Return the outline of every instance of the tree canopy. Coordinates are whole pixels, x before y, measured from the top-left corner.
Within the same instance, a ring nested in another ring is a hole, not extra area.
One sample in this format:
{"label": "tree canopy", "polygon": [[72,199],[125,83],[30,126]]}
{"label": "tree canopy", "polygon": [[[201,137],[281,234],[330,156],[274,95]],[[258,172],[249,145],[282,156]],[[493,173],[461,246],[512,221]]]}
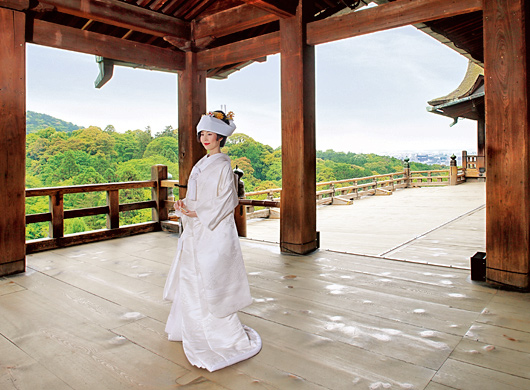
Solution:
{"label": "tree canopy", "polygon": [[[27,188],[62,186],[97,183],[149,180],[152,166],[158,164],[167,165],[169,174],[178,179],[178,131],[169,126],[153,135],[150,127],[118,133],[111,124],[103,130],[94,126],[83,128],[67,128],[62,125],[63,121],[47,116],[35,117],[34,113],[28,112],[28,120],[35,122],[26,138],[26,184]],[[244,172],[243,180],[246,192],[281,187],[282,174],[281,149],[260,143],[244,133],[236,133],[228,139],[222,151],[230,156],[233,168],[237,167]],[[317,152],[316,166],[317,182],[347,179],[401,171],[403,167],[402,161],[393,157],[368,154],[345,153],[328,150]],[[105,193],[74,194],[64,198],[65,209],[91,207],[105,205]],[[101,215],[65,221],[65,232],[70,233],[101,228],[105,226],[105,218]],[[120,213],[120,225],[148,221],[151,216],[149,209]],[[150,199],[150,189],[120,191],[121,203],[141,201]],[[43,197],[33,197],[26,200],[27,214],[48,212],[48,200]],[[47,223],[28,225],[27,238],[36,238],[47,236]],[[411,170],[439,169],[443,167],[411,162]],[[55,122],[62,126],[58,129],[52,126]]]}

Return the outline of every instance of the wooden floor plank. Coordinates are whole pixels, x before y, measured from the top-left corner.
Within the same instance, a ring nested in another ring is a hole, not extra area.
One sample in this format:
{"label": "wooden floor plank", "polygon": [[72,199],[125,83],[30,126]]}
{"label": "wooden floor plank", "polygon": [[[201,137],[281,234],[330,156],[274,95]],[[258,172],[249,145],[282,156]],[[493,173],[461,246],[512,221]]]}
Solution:
{"label": "wooden floor plank", "polygon": [[436,374],[433,379],[433,382],[447,386],[453,389],[466,390],[474,390],[478,389],[483,390],[526,390],[530,388],[530,380],[501,372],[502,371],[492,370],[464,362],[449,359]]}
{"label": "wooden floor plank", "polygon": [[400,321],[391,320],[370,314],[351,311],[347,306],[339,310],[326,304],[313,301],[308,304],[307,300],[294,297],[288,297],[268,291],[259,290],[255,287],[253,291],[254,303],[243,312],[287,326],[295,327],[306,332],[325,337],[329,339],[372,351],[376,353],[431,369],[438,369],[449,356],[451,352],[460,341],[461,337],[407,324]]}
{"label": "wooden floor plank", "polygon": [[525,331],[521,331],[513,329],[495,326],[482,323],[475,323],[468,332],[465,337],[469,339],[487,344],[525,353],[530,355],[530,334],[528,331],[528,324]]}
{"label": "wooden floor plank", "polygon": [[[413,259],[409,257],[415,253],[391,252],[390,257],[406,258],[427,263],[441,263],[447,265],[469,265],[469,254],[485,250],[484,240],[485,221],[475,214],[465,215],[485,205],[485,183],[475,182],[457,186],[406,189],[395,191],[392,196],[378,197],[368,197],[358,200],[347,206],[323,206],[317,208],[317,228],[320,232],[320,248],[369,255],[378,255],[400,247],[408,241],[412,241],[411,245],[403,246],[403,252],[408,248],[415,249],[414,240],[432,231],[434,240],[438,229],[454,219],[461,221],[461,216],[466,216],[460,224],[471,226],[458,241],[458,245],[449,248],[447,240],[439,243],[431,242],[437,250],[428,250],[423,246],[423,252]],[[248,237],[279,243],[279,220],[255,220],[249,222],[247,228]],[[460,246],[464,236],[467,243],[473,243],[477,248]]]}
{"label": "wooden floor plank", "polygon": [[[318,251],[307,256],[302,257],[287,255],[264,258],[258,257],[252,261],[253,265],[258,264],[263,264],[263,268],[270,269],[287,269],[295,264],[298,269],[300,268],[326,275],[327,271],[337,277],[348,278],[357,274],[365,274],[380,277],[385,277],[389,276],[401,280],[436,286],[455,287],[462,288],[474,293],[481,292],[485,294],[495,294],[495,289],[473,282],[469,279],[470,271],[446,267],[436,267],[419,264],[411,268],[408,262],[387,260],[382,258],[353,255],[339,253]],[[267,244],[242,240],[242,245],[250,252],[263,250]],[[327,253],[322,257],[320,253]]]}
{"label": "wooden floor plank", "polygon": [[480,316],[477,320],[478,322],[488,324],[494,325],[505,328],[523,331],[527,331],[530,323],[530,303],[527,299],[518,300],[518,305],[517,306],[506,304],[505,299],[500,302],[493,301],[484,308]]}
{"label": "wooden floor plank", "polygon": [[[204,370],[196,368],[190,365],[185,356],[180,342],[169,342],[164,331],[165,324],[147,317],[134,323],[128,324],[114,330],[118,333],[137,343],[159,355],[189,370],[191,379],[203,377],[210,381],[230,389],[245,390],[250,388],[261,389],[298,389],[319,390],[324,388],[300,380],[273,366],[264,366],[260,361],[260,355],[217,372],[210,373]],[[188,384],[184,379],[178,383]]]}
{"label": "wooden floor plank", "polygon": [[257,317],[241,315],[242,321],[257,330],[265,341],[263,350],[251,364],[267,364],[282,368],[304,380],[332,389],[373,388],[379,384],[405,388],[424,388],[433,375],[435,371],[377,354],[367,350],[332,340],[328,338],[301,331],[298,329],[268,321],[265,325],[262,320]]}
{"label": "wooden floor plank", "polygon": [[[494,289],[486,292],[476,291],[464,294],[453,286],[453,279],[448,277],[436,283],[413,281],[394,276],[390,270],[384,276],[360,271],[356,272],[348,272],[344,270],[316,268],[312,267],[308,269],[302,265],[297,265],[298,273],[295,275],[289,272],[288,267],[281,265],[277,268],[270,264],[257,270],[262,272],[260,277],[268,277],[274,281],[290,275],[296,276],[295,284],[302,286],[311,284],[313,288],[329,290],[336,286],[335,293],[347,293],[354,290],[359,290],[377,292],[405,298],[422,300],[426,302],[446,304],[450,300],[452,306],[465,310],[478,311],[482,310],[485,303],[489,302],[495,293]],[[249,268],[249,272],[255,271]]]}
{"label": "wooden floor plank", "polygon": [[[137,319],[137,316],[131,314],[134,310],[124,306],[112,302],[108,299],[97,296],[91,292],[80,289],[52,277],[38,272],[30,274],[14,276],[13,280],[18,284],[34,294],[31,299],[38,302],[43,307],[47,307],[49,311],[55,313],[55,315],[66,315],[74,316],[82,321],[98,324],[106,329],[110,329],[128,323]],[[23,304],[25,298],[19,301]]]}
{"label": "wooden floor plank", "polygon": [[14,344],[0,335],[0,390],[40,389],[72,390],[73,388],[60,379],[43,366],[37,362],[29,355],[21,350]]}
{"label": "wooden floor plank", "polygon": [[23,290],[25,288],[15,283],[15,281],[14,280],[5,278],[0,278],[0,296],[3,295],[9,294]]}
{"label": "wooden floor plank", "polygon": [[426,390],[453,390],[456,388],[452,387],[449,387],[438,383],[432,382],[430,382],[425,389]]}
{"label": "wooden floor plank", "polygon": [[493,344],[488,344],[468,339],[464,339],[458,345],[451,355],[451,359],[469,363],[478,366],[510,374],[514,376],[530,379],[530,354],[525,352],[521,352],[506,348]]}
{"label": "wooden floor plank", "polygon": [[390,292],[386,293],[363,289],[348,285],[329,283],[313,279],[305,280],[301,278],[285,279],[289,274],[278,274],[271,278],[271,272],[266,272],[260,268],[257,275],[249,267],[249,277],[252,285],[256,285],[265,290],[274,291],[280,290],[282,294],[307,300],[309,307],[313,301],[332,307],[336,307],[340,309],[346,308],[360,314],[364,313],[385,318],[391,318],[409,324],[450,334],[464,335],[479,313],[455,308],[449,305],[447,300],[443,303],[434,303],[422,300],[420,295],[417,299],[397,297]]}
{"label": "wooden floor plank", "polygon": [[[0,326],[3,335],[39,364],[73,388],[91,390],[95,388],[112,390],[138,388],[148,385],[152,388],[165,389],[174,388],[175,379],[189,372],[189,371],[147,350],[125,338],[96,324],[87,323],[73,315],[63,312],[51,303],[47,305],[45,300],[30,291],[15,294],[21,301],[15,301],[10,295],[10,302],[0,302],[3,308]],[[23,324],[16,321],[22,314],[24,319]],[[2,360],[6,359],[8,365],[12,364],[10,355]],[[18,310],[23,301],[24,311]]]}
{"label": "wooden floor plank", "polygon": [[144,280],[123,275],[123,274],[110,271],[88,263],[83,262],[75,265],[70,265],[59,270],[51,271],[46,271],[46,274],[54,278],[84,291],[89,291],[97,296],[102,297],[133,311],[129,315],[138,317],[147,316],[161,320],[165,320],[167,316],[167,311],[169,307],[169,302],[162,301],[162,287],[154,285]]}

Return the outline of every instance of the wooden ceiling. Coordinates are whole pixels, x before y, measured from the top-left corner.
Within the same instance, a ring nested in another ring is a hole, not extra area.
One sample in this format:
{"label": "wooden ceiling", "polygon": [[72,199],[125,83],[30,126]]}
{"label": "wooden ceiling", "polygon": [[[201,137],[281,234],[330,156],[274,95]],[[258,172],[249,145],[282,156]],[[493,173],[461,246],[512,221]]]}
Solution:
{"label": "wooden ceiling", "polygon": [[[254,61],[279,52],[279,20],[294,16],[298,1],[294,0],[0,0],[0,6],[26,12],[27,18],[27,42],[92,54],[147,68],[170,71],[184,70],[184,53],[191,51],[200,53],[199,66],[210,77],[222,77]],[[444,0],[317,0],[307,2],[314,6],[313,20],[308,21],[308,44],[317,44],[370,32],[369,22],[376,17],[389,19],[384,29],[406,25],[408,19],[426,32],[454,47],[478,63],[483,62],[482,30],[482,0],[463,0],[444,6],[443,18],[429,20],[429,7],[440,7]],[[356,12],[352,11],[365,7],[369,2],[380,6]],[[409,19],[402,17],[408,8],[412,10]],[[415,17],[419,11],[425,16]]]}

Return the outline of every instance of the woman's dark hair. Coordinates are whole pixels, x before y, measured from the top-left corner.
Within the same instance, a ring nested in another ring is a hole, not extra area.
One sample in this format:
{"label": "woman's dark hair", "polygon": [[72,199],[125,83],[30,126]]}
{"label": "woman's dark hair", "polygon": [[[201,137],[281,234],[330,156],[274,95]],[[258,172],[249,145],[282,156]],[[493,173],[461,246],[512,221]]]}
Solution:
{"label": "woman's dark hair", "polygon": [[[219,134],[215,134],[217,135],[217,140],[221,139],[220,146],[220,147],[224,147],[227,139],[227,137]],[[197,133],[197,140],[200,144],[200,139],[201,133],[202,131]],[[205,131],[204,129],[203,131]]]}
{"label": "woman's dark hair", "polygon": [[[224,112],[220,110],[213,111],[222,114],[222,118],[218,118],[228,125],[230,125],[229,119],[228,118]],[[227,139],[227,137],[219,134],[217,134],[217,140],[221,139],[220,146],[220,147],[224,147]],[[200,138],[201,132],[198,132],[197,135],[197,141],[200,142]]]}
{"label": "woman's dark hair", "polygon": [[[227,139],[227,137],[219,134],[215,134],[217,135],[217,140],[221,139],[220,146],[220,147],[224,147]],[[200,144],[201,141],[200,140],[201,132],[200,132],[197,133],[197,140]],[[205,131],[204,129],[203,131]]]}
{"label": "woman's dark hair", "polygon": [[221,110],[217,110],[213,112],[222,114],[222,118],[218,118],[224,122],[228,125],[230,125],[229,120],[225,113]]}

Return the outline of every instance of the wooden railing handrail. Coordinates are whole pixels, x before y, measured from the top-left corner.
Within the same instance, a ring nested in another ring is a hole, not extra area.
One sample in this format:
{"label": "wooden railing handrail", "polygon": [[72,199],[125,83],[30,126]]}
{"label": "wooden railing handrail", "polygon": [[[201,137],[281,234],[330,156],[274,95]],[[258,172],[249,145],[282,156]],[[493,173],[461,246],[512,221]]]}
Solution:
{"label": "wooden railing handrail", "polygon": [[449,173],[450,170],[448,169],[443,169],[439,170],[429,170],[417,171],[413,171],[409,172],[412,174],[431,173]]}
{"label": "wooden railing handrail", "polygon": [[274,193],[280,193],[282,192],[282,188],[274,188],[272,189],[262,190],[249,192],[245,193],[245,196],[253,196],[265,194]]}
{"label": "wooden railing handrail", "polygon": [[128,182],[104,183],[66,186],[52,187],[30,188],[26,189],[26,197],[43,196],[47,196],[61,194],[85,193],[90,192],[96,192],[113,190],[145,188],[156,187],[157,182],[152,180],[147,181],[134,181]]}

